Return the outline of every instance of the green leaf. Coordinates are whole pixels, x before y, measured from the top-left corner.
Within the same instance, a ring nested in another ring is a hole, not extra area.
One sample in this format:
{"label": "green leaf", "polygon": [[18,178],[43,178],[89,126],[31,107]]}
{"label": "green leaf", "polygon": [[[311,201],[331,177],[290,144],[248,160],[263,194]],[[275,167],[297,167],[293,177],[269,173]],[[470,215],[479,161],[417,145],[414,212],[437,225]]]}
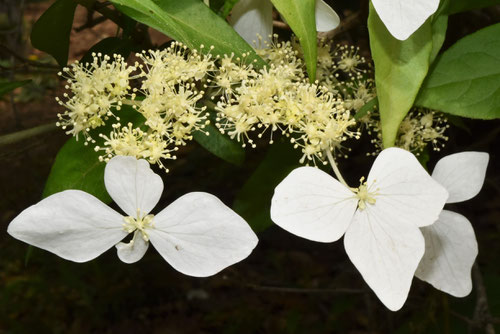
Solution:
{"label": "green leaf", "polygon": [[232,9],[239,0],[225,0],[224,4],[220,10],[219,14],[222,18],[226,18],[228,16]]}
{"label": "green leaf", "polygon": [[[240,166],[243,164],[245,157],[245,152],[239,143],[220,133],[220,132],[213,124],[209,124],[201,131],[197,131],[193,133],[194,140],[207,150],[216,156],[230,163]],[[204,132],[208,132],[208,137]]]}
{"label": "green leaf", "polygon": [[433,20],[432,25],[432,48],[430,62],[432,64],[438,55],[445,40],[448,23],[448,15],[439,15]]}
{"label": "green leaf", "polygon": [[298,162],[300,158],[300,154],[298,150],[294,149],[290,143],[280,141],[270,146],[266,156],[238,193],[233,204],[233,209],[247,221],[254,231],[258,232],[263,230],[272,225],[270,214],[270,204],[276,186],[294,169],[300,166]]}
{"label": "green leaf", "polygon": [[[94,145],[85,146],[83,138],[78,141],[73,137],[67,141],[60,150],[57,155],[44,189],[43,196],[44,198],[58,192],[70,189],[75,189],[82,190],[98,198],[108,204],[111,200],[104,186],[104,173],[105,163],[99,161],[99,153],[94,151]],[[136,126],[141,126],[144,122],[144,117],[130,106],[123,105],[121,111],[115,111],[115,114],[120,117],[120,121],[122,125],[131,122]],[[106,126],[93,130],[92,137],[97,139],[97,143],[101,146],[103,139],[98,137],[98,133],[109,134],[111,131],[112,125],[110,121]]]}
{"label": "green leaf", "polygon": [[309,78],[311,83],[315,80],[316,76],[317,54],[317,37],[315,17],[315,0],[271,0],[273,4],[287,22],[292,30],[298,38],[302,48]]}
{"label": "green leaf", "polygon": [[34,47],[42,51],[46,52],[54,57],[60,66],[64,66],[67,64],[69,49],[70,35],[73,22],[74,14],[77,5],[74,1],[68,0],[58,0],[50,6],[34,24],[31,34],[31,42]]}
{"label": "green leaf", "polygon": [[252,47],[243,40],[225,20],[220,17],[200,0],[110,0],[120,11],[136,20],[149,26],[183,43],[193,49],[199,49],[202,43],[205,47],[204,51],[208,52],[210,46],[215,46],[211,53],[217,55],[221,55],[234,53],[237,56],[242,56],[243,53],[250,53],[248,61],[256,60],[259,66],[265,66],[266,64],[261,58],[256,55]]}
{"label": "green leaf", "polygon": [[76,189],[81,190],[93,195],[106,203],[112,202],[105,188],[104,181],[104,173],[105,163],[98,160],[99,154],[95,151],[91,145],[85,146],[83,140],[78,141],[73,137],[66,142],[57,155],[44,189],[43,196],[44,198],[58,192],[70,189]]}
{"label": "green leaf", "polygon": [[92,53],[100,53],[111,56],[114,54],[119,54],[126,59],[134,49],[135,45],[131,40],[127,39],[123,39],[115,37],[109,37],[100,41],[91,47],[85,54],[80,61],[80,63],[91,63],[93,60]]}
{"label": "green leaf", "polygon": [[3,82],[0,82],[0,97],[7,93],[28,83],[32,81],[30,80],[25,80],[21,81]]}
{"label": "green leaf", "polygon": [[412,106],[422,83],[429,69],[431,53],[433,48],[431,20],[427,20],[422,26],[405,41],[396,40],[389,32],[375,11],[374,7],[370,3],[370,12],[368,20],[368,26],[370,37],[370,44],[372,55],[375,65],[375,79],[381,119],[383,147],[390,147],[394,144],[400,124]]}
{"label": "green leaf", "polygon": [[452,14],[471,10],[478,9],[491,6],[500,4],[500,0],[451,0],[449,4],[447,9],[447,13],[451,15]]}
{"label": "green leaf", "polygon": [[426,80],[423,85],[416,104],[420,106],[442,111],[451,114],[470,118],[491,119],[500,118],[500,24],[495,24],[463,38],[438,57]]}

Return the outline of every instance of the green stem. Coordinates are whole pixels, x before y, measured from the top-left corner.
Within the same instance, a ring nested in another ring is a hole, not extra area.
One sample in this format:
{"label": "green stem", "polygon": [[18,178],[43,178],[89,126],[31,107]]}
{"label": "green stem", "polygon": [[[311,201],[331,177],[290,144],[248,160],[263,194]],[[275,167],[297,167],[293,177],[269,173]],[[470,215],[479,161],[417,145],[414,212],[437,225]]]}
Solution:
{"label": "green stem", "polygon": [[350,188],[342,176],[335,161],[335,160],[332,155],[330,149],[327,149],[326,152],[327,156],[334,173],[339,181],[348,188],[350,189]]}
{"label": "green stem", "polygon": [[55,123],[50,123],[48,124],[42,125],[29,129],[20,131],[2,136],[0,138],[0,147],[18,142],[22,140],[30,138],[44,133],[53,131],[58,128]]}

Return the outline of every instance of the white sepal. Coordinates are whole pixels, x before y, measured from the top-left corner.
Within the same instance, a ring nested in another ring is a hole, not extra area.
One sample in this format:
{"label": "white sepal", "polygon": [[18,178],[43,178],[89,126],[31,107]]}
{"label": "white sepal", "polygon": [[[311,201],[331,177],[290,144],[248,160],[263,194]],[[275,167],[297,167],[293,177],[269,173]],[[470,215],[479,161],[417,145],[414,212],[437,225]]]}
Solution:
{"label": "white sepal", "polygon": [[353,223],[349,226],[344,238],[344,244],[347,254],[366,282],[386,307],[393,311],[399,310],[406,301],[415,271],[424,253],[425,248],[423,236],[418,227],[413,224],[407,222],[395,212],[388,212],[378,207],[378,200],[376,205],[369,205],[363,210],[358,210],[355,215]]}
{"label": "white sepal", "polygon": [[271,204],[271,219],[279,226],[291,233],[310,240],[321,242],[333,242],[342,237],[352,220],[357,206],[358,200],[353,192],[325,172],[313,167],[301,167],[294,170],[276,187]]}
{"label": "white sepal", "polygon": [[396,38],[400,40],[405,40],[409,38],[431,15],[435,13],[438,8],[440,0],[372,0],[373,5],[377,13],[391,34]]}
{"label": "white sepal", "polygon": [[400,217],[402,221],[421,227],[429,225],[435,222],[438,218],[448,196],[446,189],[433,179],[420,164],[413,154],[405,150],[398,148],[389,148],[382,151],[374,162],[367,179],[367,183],[373,190],[377,189],[376,204],[375,204],[380,212],[386,212]]}
{"label": "white sepal", "polygon": [[244,220],[216,197],[210,194],[201,192],[193,192],[180,197],[154,217],[155,225],[153,229],[148,230],[150,241],[164,259],[180,272],[190,276],[203,277],[214,275],[225,268],[246,258],[257,245],[258,240],[255,234]]}
{"label": "white sepal", "polygon": [[439,160],[433,171],[432,176],[436,181],[446,188],[449,193],[449,197],[446,203],[452,203],[461,202],[472,198],[478,194],[484,183],[486,171],[489,159],[489,154],[482,152],[462,152],[446,156]]}
{"label": "white sepal", "polygon": [[17,239],[53,253],[65,259],[77,262],[85,262],[95,258],[116,244],[128,234],[122,228],[123,216],[109,207],[93,196],[78,190],[67,190],[50,196],[20,213],[8,226],[8,233]]}
{"label": "white sepal", "polygon": [[148,162],[142,159],[138,161],[135,157],[121,156],[115,156],[107,163],[104,176],[105,185],[108,193],[120,208],[129,216],[137,218],[139,209],[142,216],[146,215],[155,207],[159,200],[163,191],[163,182],[160,176],[156,174],[152,171]]}
{"label": "white sepal", "polygon": [[128,264],[134,263],[140,260],[145,254],[149,246],[149,242],[144,240],[141,232],[137,230],[134,233],[133,238],[127,243],[121,242],[116,245],[117,250],[117,254],[120,260]]}
{"label": "white sepal", "polygon": [[340,23],[340,19],[337,13],[327,4],[322,0],[316,0],[315,10],[316,20],[316,28],[318,32],[326,32],[337,28]]}
{"label": "white sepal", "polygon": [[260,35],[264,41],[269,41],[269,37],[273,31],[272,4],[270,0],[240,0],[235,5],[232,10],[229,22],[240,36],[252,46],[257,39],[257,35]]}
{"label": "white sepal", "polygon": [[472,226],[466,217],[454,212],[443,210],[437,222],[421,229],[425,239],[426,250],[416,272],[416,277],[429,283],[438,289],[457,297],[466,297],[472,290],[471,272],[472,266],[478,253],[478,246]]}

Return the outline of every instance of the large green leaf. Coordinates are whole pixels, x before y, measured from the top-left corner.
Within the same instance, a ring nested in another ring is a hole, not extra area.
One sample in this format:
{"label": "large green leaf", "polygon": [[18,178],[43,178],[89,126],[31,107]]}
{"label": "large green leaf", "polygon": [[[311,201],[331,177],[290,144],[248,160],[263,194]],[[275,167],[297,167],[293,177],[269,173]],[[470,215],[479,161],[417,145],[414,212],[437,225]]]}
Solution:
{"label": "large green leaf", "polygon": [[478,9],[495,5],[500,5],[500,0],[451,0],[448,6],[447,11],[448,14],[452,14],[471,10]]}
{"label": "large green leaf", "polygon": [[253,52],[253,48],[247,43],[230,27],[228,23],[214,12],[200,0],[110,0],[120,11],[136,20],[149,26],[185,44],[190,48],[195,49],[199,49],[201,44],[205,46],[205,51],[209,51],[209,46],[215,46],[211,53],[217,55],[229,54],[233,53],[238,56],[242,56],[243,53],[251,53],[248,59],[250,61],[257,60],[258,65],[264,66],[265,62]]}
{"label": "large green leaf", "polygon": [[303,51],[305,61],[310,81],[314,82],[316,75],[317,53],[317,36],[315,18],[315,0],[271,0],[274,5],[287,22],[292,30],[298,38]]}
{"label": "large green leaf", "polygon": [[430,62],[432,64],[438,55],[445,40],[448,23],[448,15],[438,15],[432,22],[432,48]]}
{"label": "large green leaf", "polygon": [[427,20],[422,26],[405,41],[398,40],[391,35],[370,3],[370,12],[368,20],[368,25],[370,37],[370,44],[372,55],[375,65],[375,78],[381,118],[383,147],[393,147],[400,124],[412,106],[422,83],[429,69],[430,59],[433,48],[432,29],[431,20]]}
{"label": "large green leaf", "polygon": [[28,83],[32,81],[30,80],[26,80],[22,81],[2,82],[0,82],[0,97],[7,93]]}
{"label": "large green leaf", "polygon": [[300,158],[300,154],[298,150],[294,149],[290,143],[280,141],[270,146],[266,156],[238,193],[233,204],[233,209],[247,221],[254,231],[261,231],[272,225],[270,214],[270,203],[276,187],[292,170],[300,166],[298,162]]}
{"label": "large green leaf", "polygon": [[[207,150],[218,157],[230,163],[241,166],[245,158],[245,152],[239,143],[220,133],[220,132],[216,127],[209,123],[202,131],[196,131],[193,135],[194,140]],[[205,132],[209,132],[207,136]]]}
{"label": "large green leaf", "polygon": [[104,186],[104,173],[105,163],[98,160],[99,154],[93,150],[93,146],[85,146],[82,139],[76,141],[74,137],[66,142],[57,155],[44,189],[43,196],[44,198],[58,192],[70,189],[75,189],[82,190],[93,195],[106,203],[112,202]]}
{"label": "large green leaf", "polygon": [[73,22],[74,14],[77,5],[74,1],[68,0],[58,0],[50,6],[34,24],[31,34],[31,42],[34,47],[42,51],[46,52],[54,57],[60,66],[64,66],[67,64],[69,48],[70,35]]}
{"label": "large green leaf", "polygon": [[463,38],[456,43],[440,56],[433,67],[423,85],[416,104],[420,106],[443,111],[450,114],[472,118],[491,119],[500,117],[500,24],[495,24]]}

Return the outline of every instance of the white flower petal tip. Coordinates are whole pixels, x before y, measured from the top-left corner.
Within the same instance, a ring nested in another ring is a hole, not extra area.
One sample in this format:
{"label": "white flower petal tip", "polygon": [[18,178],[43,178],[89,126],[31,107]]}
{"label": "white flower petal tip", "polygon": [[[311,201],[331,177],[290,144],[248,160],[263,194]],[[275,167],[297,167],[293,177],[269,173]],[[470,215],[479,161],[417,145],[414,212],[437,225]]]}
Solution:
{"label": "white flower petal tip", "polygon": [[161,177],[152,171],[148,162],[142,159],[138,161],[135,157],[121,156],[114,156],[107,164],[105,170],[104,179],[106,188],[110,196],[125,213],[129,216],[136,217],[139,209],[141,214],[147,214],[155,207],[159,200],[163,191],[164,186]]}
{"label": "white flower petal tip", "polygon": [[438,161],[432,174],[433,178],[447,189],[450,195],[446,203],[452,203],[461,202],[472,198],[479,193],[484,183],[486,171],[489,160],[489,154],[484,152],[461,152],[444,157]]}
{"label": "white flower petal tip", "polygon": [[318,32],[326,32],[334,29],[338,27],[340,23],[340,19],[337,13],[327,4],[322,0],[316,0],[315,10],[316,16],[316,28]]}
{"label": "white flower petal tip", "polygon": [[294,170],[276,187],[271,204],[271,219],[279,226],[291,233],[310,240],[321,242],[332,242],[338,240],[345,232],[353,217],[357,207],[358,200],[353,192],[325,172],[313,167],[301,167]]}
{"label": "white flower petal tip", "polygon": [[271,36],[273,31],[272,4],[270,0],[240,0],[233,7],[229,21],[233,27],[244,40],[251,45],[254,45],[254,41],[256,41],[259,34],[262,37],[263,41],[269,41],[269,36]]}
{"label": "white flower petal tip", "polygon": [[204,277],[213,275],[227,267],[248,257],[257,244],[258,240],[256,235],[245,221],[216,197],[210,194],[201,192],[191,192],[179,198],[154,217],[154,228],[148,230],[150,241],[163,258],[177,270],[184,274],[197,277]]}
{"label": "white flower petal tip", "polygon": [[84,192],[77,190],[67,190],[50,196],[20,213],[8,226],[8,233],[15,238],[37,247],[51,252],[65,259],[77,262],[85,262],[93,259],[103,253],[124,238],[127,234],[122,227],[123,217],[118,213],[94,197]]}
{"label": "white flower petal tip", "polygon": [[372,0],[373,5],[375,8],[377,13],[391,34],[396,38],[400,40],[405,40],[409,38],[431,15],[435,13],[439,5],[440,0],[421,0],[417,1],[399,0]]}
{"label": "white flower petal tip", "polygon": [[347,254],[366,282],[385,306],[392,311],[397,311],[403,306],[407,298],[415,271],[425,251],[424,239],[418,227],[407,223],[396,216],[392,216],[376,210],[375,206],[368,206],[365,210],[357,212],[353,222],[347,231],[344,238],[344,244]]}
{"label": "white flower petal tip", "polygon": [[121,242],[116,245],[117,250],[117,254],[120,260],[125,263],[129,264],[134,263],[142,259],[146,252],[149,246],[149,242],[144,240],[143,235],[139,231],[135,231],[132,239],[127,243]]}
{"label": "white flower petal tip", "polygon": [[456,297],[466,297],[472,290],[471,270],[476,257],[478,253],[478,246],[473,229],[469,221],[462,215],[447,210],[443,210],[438,221],[433,225],[421,228],[424,236],[426,248],[424,256],[419,265],[415,275],[420,279],[429,283],[438,289]]}
{"label": "white flower petal tip", "polygon": [[389,148],[382,151],[374,162],[366,182],[378,191],[376,206],[378,211],[397,219],[420,227],[430,225],[436,221],[448,197],[448,193],[445,188],[433,179],[421,165],[413,154],[405,150],[398,148]]}

